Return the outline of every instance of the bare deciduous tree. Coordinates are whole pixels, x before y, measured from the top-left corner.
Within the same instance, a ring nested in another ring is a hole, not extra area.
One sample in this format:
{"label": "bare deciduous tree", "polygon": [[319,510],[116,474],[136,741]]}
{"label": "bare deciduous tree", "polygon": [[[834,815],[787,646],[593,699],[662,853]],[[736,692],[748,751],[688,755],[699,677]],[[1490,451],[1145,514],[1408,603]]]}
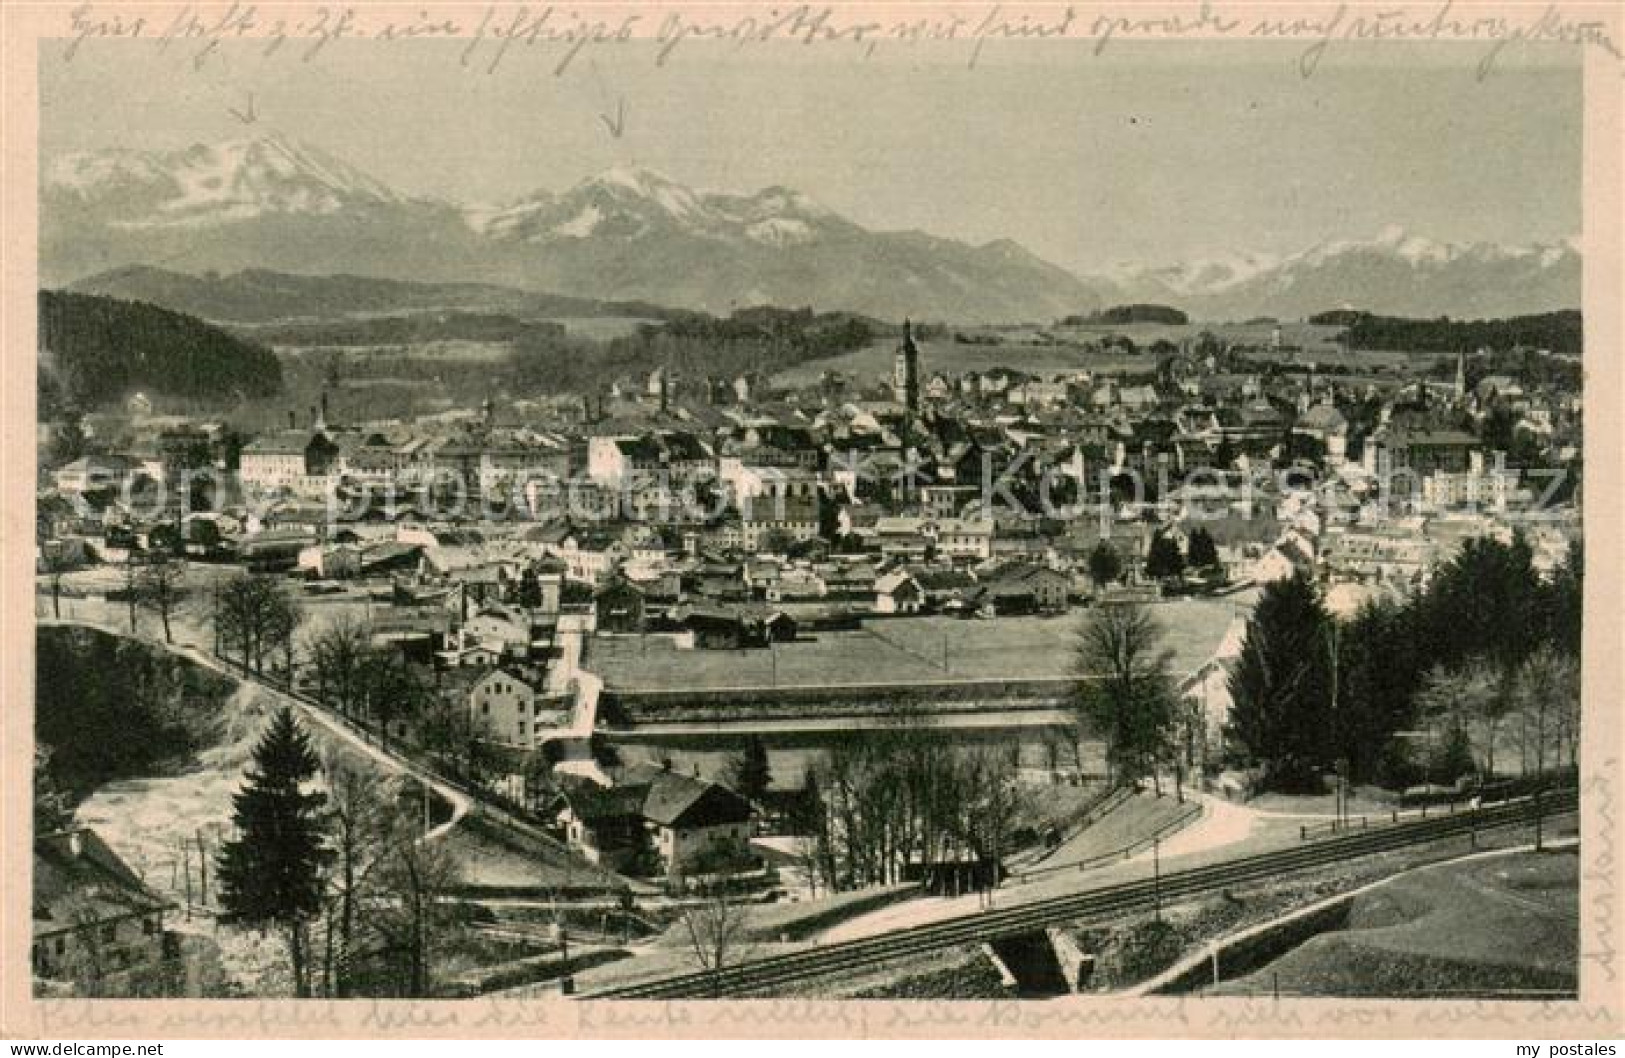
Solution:
{"label": "bare deciduous tree", "polygon": [[1481,749],[1482,771],[1485,776],[1493,775],[1495,768],[1494,751],[1501,724],[1511,704],[1504,681],[1489,662],[1479,660],[1451,670],[1437,665],[1427,673],[1416,697],[1417,709],[1423,718],[1442,727],[1448,733],[1477,731],[1481,734],[1476,740]]}
{"label": "bare deciduous tree", "polygon": [[1162,756],[1171,725],[1174,696],[1168,670],[1173,652],[1164,648],[1162,628],[1145,607],[1132,604],[1114,604],[1097,607],[1080,632],[1076,648],[1075,673],[1078,678],[1075,707],[1080,735],[1091,732],[1104,738],[1112,779],[1121,782],[1156,773],[1155,764]]}
{"label": "bare deciduous tree", "polygon": [[318,696],[325,704],[335,708],[345,717],[353,717],[365,699],[363,674],[371,640],[370,630],[364,621],[351,614],[342,614],[309,637],[306,646],[316,682]]}
{"label": "bare deciduous tree", "polygon": [[389,807],[398,791],[366,767],[329,756],[322,765],[329,791],[328,804],[334,861],[327,886],[324,976],[329,994],[340,997],[349,996],[359,930],[358,915],[389,844],[391,819]]}
{"label": "bare deciduous tree", "polygon": [[52,602],[53,618],[61,620],[61,599],[64,576],[73,568],[73,563],[68,559],[59,546],[41,548],[40,570],[46,577],[50,587]]}
{"label": "bare deciduous tree", "polygon": [[234,649],[243,665],[263,675],[265,662],[272,659],[278,649],[284,650],[286,660],[291,661],[294,634],[302,617],[302,611],[281,585],[268,575],[243,573],[221,584],[215,595],[212,615],[221,649]]}
{"label": "bare deciduous tree", "polygon": [[388,896],[374,918],[374,926],[385,939],[387,948],[401,959],[401,990],[406,996],[421,997],[432,995],[434,984],[431,968],[436,948],[452,914],[442,898],[457,880],[456,864],[442,842],[423,840],[422,821],[415,812],[403,811],[396,816],[387,849],[379,869],[381,890]]}
{"label": "bare deciduous tree", "polygon": [[134,587],[136,604],[160,617],[166,643],[173,643],[171,619],[182,601],[185,564],[166,557],[158,557],[141,567],[135,576]]}
{"label": "bare deciduous tree", "polygon": [[732,870],[725,870],[700,885],[700,902],[684,911],[681,924],[689,953],[703,972],[711,976],[713,997],[721,997],[722,970],[741,959],[747,931],[745,906],[734,891]]}

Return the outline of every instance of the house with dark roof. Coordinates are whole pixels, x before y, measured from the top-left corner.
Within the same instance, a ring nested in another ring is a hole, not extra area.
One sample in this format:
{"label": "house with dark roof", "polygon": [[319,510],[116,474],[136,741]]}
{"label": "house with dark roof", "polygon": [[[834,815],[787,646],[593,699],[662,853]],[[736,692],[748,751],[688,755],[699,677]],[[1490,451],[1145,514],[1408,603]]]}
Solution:
{"label": "house with dark roof", "polygon": [[739,606],[693,603],[680,605],[672,611],[672,619],[691,636],[691,646],[701,649],[738,649],[746,647],[764,647],[773,642],[793,641],[797,636],[798,626],[794,618],[781,609],[745,605]]}
{"label": "house with dark roof", "polygon": [[158,994],[166,952],[163,919],[174,905],[153,890],[92,830],[80,827],[35,837],[32,892],[32,970],[37,979],[68,983],[77,994],[112,995]]}
{"label": "house with dark roof", "polygon": [[876,578],[874,585],[875,596],[874,607],[878,613],[917,613],[924,604],[924,591],[919,583],[906,568],[900,567]]}
{"label": "house with dark roof", "polygon": [[1321,403],[1308,408],[1294,423],[1293,433],[1312,439],[1324,447],[1328,460],[1338,464],[1345,458],[1350,427],[1346,417],[1333,403]]}
{"label": "house with dark roof", "polygon": [[979,574],[980,585],[965,594],[965,602],[982,612],[1002,615],[1037,612],[1061,612],[1067,609],[1072,578],[1048,566],[1024,562],[1011,562]]}
{"label": "house with dark roof", "polygon": [[[670,877],[706,871],[726,862],[739,862],[748,857],[754,811],[747,800],[721,784],[650,766],[633,766],[612,771],[612,785],[606,787],[585,780],[570,783],[561,794],[555,810],[569,842],[593,863],[618,870],[639,871],[653,867]],[[638,863],[640,857],[652,851],[658,863]]]}
{"label": "house with dark roof", "polygon": [[612,576],[594,590],[593,602],[597,620],[596,628],[599,632],[633,634],[643,631],[646,606],[644,589],[623,576]]}
{"label": "house with dark roof", "polygon": [[57,490],[61,493],[81,493],[98,489],[114,490],[120,487],[136,473],[139,469],[133,460],[118,454],[90,454],[75,460],[57,469],[54,474]]}

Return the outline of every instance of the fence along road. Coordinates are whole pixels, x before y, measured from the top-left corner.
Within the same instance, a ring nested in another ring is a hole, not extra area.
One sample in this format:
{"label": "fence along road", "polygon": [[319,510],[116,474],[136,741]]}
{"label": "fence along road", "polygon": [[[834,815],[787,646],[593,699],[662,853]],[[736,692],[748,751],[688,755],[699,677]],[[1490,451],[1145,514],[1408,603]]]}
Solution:
{"label": "fence along road", "polygon": [[950,947],[978,943],[1083,918],[1134,911],[1161,902],[1338,863],[1355,857],[1395,850],[1451,836],[1518,825],[1574,811],[1578,804],[1577,790],[1554,791],[1537,803],[1526,800],[1329,839],[1303,846],[1165,874],[1157,882],[1150,879],[1097,888],[903,929],[886,934],[745,962],[713,972],[695,972],[584,994],[582,998],[667,999],[768,995],[775,988],[857,970]]}

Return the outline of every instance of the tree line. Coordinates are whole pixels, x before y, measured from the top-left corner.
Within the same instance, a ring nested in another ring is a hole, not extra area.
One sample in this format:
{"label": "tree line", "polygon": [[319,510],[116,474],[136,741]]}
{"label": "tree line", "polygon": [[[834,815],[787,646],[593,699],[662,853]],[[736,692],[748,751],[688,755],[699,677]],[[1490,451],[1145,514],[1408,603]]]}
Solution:
{"label": "tree line", "polygon": [[1567,744],[1570,766],[1578,740],[1580,627],[1583,587],[1583,551],[1577,542],[1550,578],[1538,574],[1528,542],[1517,535],[1508,543],[1488,536],[1472,539],[1438,569],[1425,588],[1404,599],[1373,599],[1344,621],[1328,613],[1316,584],[1303,574],[1267,585],[1249,621],[1245,641],[1230,682],[1233,705],[1228,733],[1234,762],[1261,767],[1266,784],[1275,789],[1318,792],[1321,775],[1341,766],[1353,780],[1401,785],[1423,781],[1453,782],[1468,774],[1486,780],[1499,771],[1496,750],[1515,726],[1524,773],[1542,774],[1561,763],[1557,751]]}
{"label": "tree line", "polygon": [[831,892],[903,881],[911,869],[925,871],[938,864],[995,864],[1011,845],[1026,807],[1024,793],[1016,780],[1016,764],[1008,752],[963,749],[911,729],[872,732],[833,747],[826,761],[808,775],[796,830],[806,836],[814,879]]}
{"label": "tree line", "polygon": [[1167,325],[1184,325],[1189,323],[1189,316],[1177,308],[1158,304],[1139,303],[1113,306],[1086,314],[1068,315],[1058,322],[1063,326],[1094,325],[1102,324],[1121,325],[1141,323],[1151,323]]}
{"label": "tree line", "polygon": [[1583,324],[1581,311],[1569,310],[1485,320],[1422,319],[1386,316],[1353,310],[1335,310],[1310,317],[1309,323],[1347,327],[1347,341],[1358,349],[1397,349],[1442,353],[1471,352],[1483,347],[1501,351],[1520,346],[1534,346],[1565,355],[1579,355],[1583,346]]}
{"label": "tree line", "polygon": [[[1241,652],[1227,678],[1232,703],[1219,760],[1257,770],[1266,788],[1298,793],[1321,793],[1325,775],[1339,771],[1351,780],[1401,788],[1420,783],[1486,782],[1509,770],[1505,751],[1515,747],[1519,774],[1539,775],[1576,766],[1580,737],[1579,664],[1583,591],[1583,549],[1575,542],[1560,567],[1544,578],[1536,569],[1528,542],[1520,534],[1505,542],[1488,536],[1472,539],[1419,590],[1404,598],[1374,598],[1346,619],[1329,613],[1317,584],[1303,573],[1266,585],[1248,621]],[[1116,603],[1097,606],[1078,634],[1075,650],[1077,736],[1103,742],[1110,779],[1119,784],[1172,775],[1177,794],[1192,770],[1205,762],[1206,721],[1194,700],[1180,698],[1160,624],[1144,606]],[[1104,561],[1098,573],[1114,573]]]}
{"label": "tree line", "polygon": [[531,332],[543,337],[560,338],[566,334],[565,325],[553,321],[524,319],[504,313],[464,311],[435,311],[398,315],[278,323],[257,328],[252,332],[255,339],[277,345],[318,346],[360,346],[407,345],[454,340],[489,342],[511,341]]}
{"label": "tree line", "polygon": [[726,379],[753,372],[765,375],[806,362],[835,356],[868,346],[880,332],[878,323],[848,313],[814,313],[811,309],[787,310],[763,306],[743,309],[723,319],[703,314],[681,314],[666,322],[641,324],[636,333],[602,342],[524,334],[514,343],[513,372],[517,386],[553,392],[595,393],[603,388],[604,380],[624,376],[639,378],[661,367],[692,382],[711,377]]}

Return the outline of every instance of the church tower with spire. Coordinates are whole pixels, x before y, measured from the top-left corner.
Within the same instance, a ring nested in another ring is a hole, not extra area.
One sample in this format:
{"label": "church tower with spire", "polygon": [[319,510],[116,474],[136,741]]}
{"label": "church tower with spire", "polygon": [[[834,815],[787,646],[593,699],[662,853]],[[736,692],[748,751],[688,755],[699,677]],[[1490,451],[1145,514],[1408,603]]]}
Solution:
{"label": "church tower with spire", "polygon": [[905,318],[902,342],[896,351],[894,363],[893,386],[894,399],[905,406],[912,413],[919,413],[920,403],[919,350],[913,336],[911,321]]}

